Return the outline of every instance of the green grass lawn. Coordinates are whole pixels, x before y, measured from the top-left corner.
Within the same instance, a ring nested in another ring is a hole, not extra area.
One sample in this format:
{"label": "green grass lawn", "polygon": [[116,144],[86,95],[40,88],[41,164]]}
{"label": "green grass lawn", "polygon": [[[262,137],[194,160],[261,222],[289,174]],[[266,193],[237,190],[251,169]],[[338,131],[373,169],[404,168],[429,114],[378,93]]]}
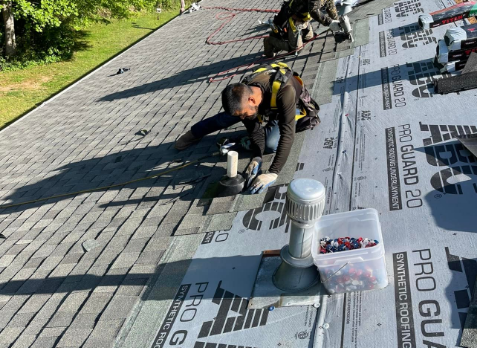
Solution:
{"label": "green grass lawn", "polygon": [[119,53],[126,48],[173,18],[179,13],[179,8],[169,11],[165,11],[159,15],[151,13],[141,13],[138,17],[126,20],[115,20],[110,25],[100,24],[95,24],[88,27],[85,31],[84,42],[87,48],[75,52],[73,59],[69,61],[31,67],[18,71],[0,72],[0,130],[4,127],[53,95],[57,93],[81,77]]}

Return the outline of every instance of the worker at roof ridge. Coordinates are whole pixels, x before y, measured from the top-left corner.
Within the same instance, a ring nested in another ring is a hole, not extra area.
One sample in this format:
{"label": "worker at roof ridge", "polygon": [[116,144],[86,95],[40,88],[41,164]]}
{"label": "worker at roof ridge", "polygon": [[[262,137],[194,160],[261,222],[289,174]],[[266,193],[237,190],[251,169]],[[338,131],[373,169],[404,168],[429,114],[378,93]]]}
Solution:
{"label": "worker at roof ridge", "polygon": [[338,12],[334,0],[291,0],[284,2],[280,11],[273,19],[274,29],[269,37],[264,38],[264,52],[266,56],[270,58],[280,51],[286,51],[290,52],[299,49],[303,46],[303,43],[312,39],[314,35],[312,26],[310,22],[312,18],[316,20],[323,25],[328,26],[333,32],[342,30],[338,18]]}
{"label": "worker at roof ridge", "polygon": [[[319,123],[318,112],[319,106],[311,97],[300,78],[284,63],[278,63],[258,68],[255,72],[248,76],[240,83],[231,84],[222,91],[222,104],[225,111],[201,121],[192,126],[191,130],[180,137],[175,144],[176,150],[183,150],[197,142],[206,135],[231,126],[242,121],[248,131],[250,140],[250,149],[253,153],[253,157],[245,172],[245,179],[251,193],[259,193],[275,182],[279,174],[286,162],[293,144],[295,132],[301,131],[312,128]],[[276,153],[268,172],[260,174],[262,162],[262,156],[267,153]]]}

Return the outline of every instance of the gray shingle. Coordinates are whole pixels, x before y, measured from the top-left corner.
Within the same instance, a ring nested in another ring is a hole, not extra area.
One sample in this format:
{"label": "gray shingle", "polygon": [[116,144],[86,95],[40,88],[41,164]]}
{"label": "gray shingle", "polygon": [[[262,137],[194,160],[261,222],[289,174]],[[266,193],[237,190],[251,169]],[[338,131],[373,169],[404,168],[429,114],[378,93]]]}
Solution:
{"label": "gray shingle", "polygon": [[68,327],[71,323],[75,314],[76,313],[70,312],[57,312],[51,319],[46,326],[48,327],[46,328],[63,328]]}
{"label": "gray shingle", "polygon": [[102,311],[106,305],[111,299],[113,297],[113,293],[109,292],[104,292],[100,293],[93,293],[91,294],[82,308],[79,314],[94,314],[96,315],[102,312]]}
{"label": "gray shingle", "polygon": [[207,215],[210,215],[222,213],[228,213],[229,211],[233,206],[236,196],[231,196],[233,197],[226,197],[214,198],[208,211],[207,210]]}
{"label": "gray shingle", "polygon": [[90,314],[87,314],[79,313],[74,319],[70,326],[70,329],[93,329],[95,325],[95,322],[98,316],[99,315],[94,313]]}
{"label": "gray shingle", "polygon": [[225,214],[219,214],[213,215],[211,220],[207,227],[206,225],[202,232],[223,231],[232,229],[233,221],[235,219],[236,213],[227,213]]}
{"label": "gray shingle", "polygon": [[17,339],[23,330],[25,328],[21,327],[14,327],[8,328],[7,326],[0,334],[0,346],[7,347]]}
{"label": "gray shingle", "polygon": [[17,339],[15,342],[15,343],[12,348],[28,348],[32,345],[36,338],[36,336],[34,335],[26,335],[22,333]]}
{"label": "gray shingle", "polygon": [[111,268],[113,269],[116,268],[128,268],[132,266],[138,258],[140,254],[140,252],[124,252],[122,253],[121,253],[113,264]]}
{"label": "gray shingle", "polygon": [[82,329],[84,328],[78,329],[68,328],[60,340],[57,345],[58,348],[61,347],[80,347],[88,337],[92,331],[92,329]]}
{"label": "gray shingle", "polygon": [[58,336],[48,337],[44,337],[40,336],[40,337],[36,339],[34,343],[31,347],[32,348],[51,348],[55,347],[56,341],[58,340]]}
{"label": "gray shingle", "polygon": [[137,296],[115,295],[111,301],[108,305],[101,317],[101,320],[110,320],[126,318],[131,310],[139,299]]}

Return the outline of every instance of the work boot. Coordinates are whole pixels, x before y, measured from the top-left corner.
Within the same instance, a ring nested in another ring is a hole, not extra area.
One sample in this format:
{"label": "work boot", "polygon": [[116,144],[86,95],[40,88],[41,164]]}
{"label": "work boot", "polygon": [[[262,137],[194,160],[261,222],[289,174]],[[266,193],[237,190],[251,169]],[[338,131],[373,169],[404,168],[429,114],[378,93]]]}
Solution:
{"label": "work boot", "polygon": [[174,146],[177,150],[181,151],[186,149],[192,145],[200,141],[201,139],[202,138],[197,138],[193,135],[191,131],[189,130],[188,132],[184,134],[176,141]]}

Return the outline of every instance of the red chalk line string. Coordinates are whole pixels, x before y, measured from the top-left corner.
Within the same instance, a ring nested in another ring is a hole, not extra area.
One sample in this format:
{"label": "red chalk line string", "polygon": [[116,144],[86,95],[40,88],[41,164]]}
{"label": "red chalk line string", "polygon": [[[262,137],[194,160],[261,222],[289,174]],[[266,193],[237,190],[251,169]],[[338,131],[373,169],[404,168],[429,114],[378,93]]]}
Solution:
{"label": "red chalk line string", "polygon": [[215,15],[216,20],[224,21],[220,27],[216,30],[207,38],[206,43],[212,45],[221,45],[229,43],[245,41],[256,39],[261,39],[269,36],[267,35],[255,36],[251,37],[226,41],[215,42],[211,41],[212,37],[219,33],[226,25],[232,21],[232,19],[239,13],[232,13],[235,12],[255,12],[274,13],[278,13],[280,10],[264,9],[258,9],[254,8],[250,9],[246,9],[222,7],[203,7],[203,9],[219,9],[224,10],[229,12],[221,12]]}

